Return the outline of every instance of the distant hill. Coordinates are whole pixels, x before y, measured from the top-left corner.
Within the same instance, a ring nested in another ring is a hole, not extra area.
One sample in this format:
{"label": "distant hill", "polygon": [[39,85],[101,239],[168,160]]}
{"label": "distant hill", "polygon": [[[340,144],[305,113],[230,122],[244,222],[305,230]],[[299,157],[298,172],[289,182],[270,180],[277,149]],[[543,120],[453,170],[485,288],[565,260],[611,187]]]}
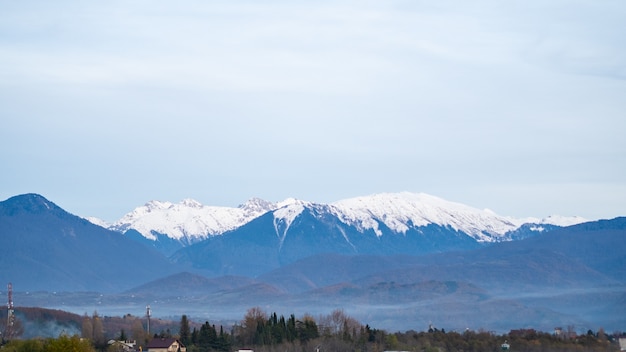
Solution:
{"label": "distant hill", "polygon": [[[73,335],[81,336],[82,332],[82,324],[84,319],[93,319],[93,314],[98,312],[89,312],[81,315],[66,311],[57,309],[50,309],[38,307],[26,307],[18,306],[14,309],[17,322],[16,325],[19,325],[21,334],[15,338],[23,339],[44,338],[55,338],[61,335],[75,336]],[[138,319],[145,328],[146,322],[146,318],[141,316],[123,315],[125,316],[105,316],[98,314],[98,316],[101,320],[104,336],[106,340],[118,338],[123,330],[128,337],[132,339],[133,326]],[[167,330],[175,331],[180,327],[180,320],[172,320],[155,318],[151,320],[151,331],[159,333]],[[7,307],[0,307],[0,315],[6,317],[7,313]],[[0,320],[0,331],[4,331],[6,319]],[[199,322],[190,322],[191,327],[199,327]]]}
{"label": "distant hill", "polygon": [[[381,326],[392,330],[414,325],[426,326],[431,322],[447,329],[488,328],[504,331],[513,328],[540,328],[549,331],[556,326],[575,326],[584,329],[603,327],[617,328],[626,322],[626,281],[623,275],[626,232],[624,217],[572,226],[540,234],[523,240],[497,243],[472,250],[452,251],[418,256],[326,253],[313,255],[281,266],[256,277],[254,281],[236,280],[234,285],[231,277],[223,278],[227,284],[215,289],[220,278],[210,279],[211,284],[207,286],[195,284],[203,281],[192,275],[182,279],[190,282],[189,289],[196,297],[184,300],[185,307],[210,307],[212,314],[230,317],[235,312],[242,316],[247,308],[258,305],[282,312],[324,313],[340,307],[374,326]],[[155,283],[165,292],[176,291],[182,277],[178,275]],[[254,248],[253,238],[247,239],[253,244],[246,244],[242,235],[241,249]],[[198,296],[203,289],[205,294]]]}
{"label": "distant hill", "polygon": [[[14,338],[27,339],[41,337],[57,337],[61,334],[66,334],[70,336],[76,335],[80,335],[82,318],[80,315],[60,310],[35,307],[20,307],[14,308],[16,321],[15,328],[20,334]],[[6,318],[0,321],[0,331],[4,332],[6,327]],[[1,307],[0,313],[3,317],[7,317],[7,307]]]}
{"label": "distant hill", "polygon": [[163,255],[155,250],[128,239],[118,232],[108,230],[67,212],[43,197],[35,194],[25,194],[0,202],[0,276],[8,282],[12,282],[16,290],[74,291],[78,290],[110,292],[133,286],[178,270]]}
{"label": "distant hill", "polygon": [[626,282],[626,217],[620,217],[610,220],[601,220],[574,225],[564,228],[557,229],[545,235],[527,239],[515,244],[501,244],[489,250],[505,251],[510,250],[524,251],[539,250],[550,250],[556,253],[561,253],[580,262],[601,273],[622,282]]}
{"label": "distant hill", "polygon": [[513,290],[526,289],[560,289],[581,287],[618,285],[626,283],[626,218],[616,218],[566,227],[518,241],[502,242],[472,250],[444,252],[419,256],[399,255],[360,255],[322,254],[308,257],[259,276],[259,279],[299,292],[348,281],[369,284],[385,281],[393,281],[397,283],[411,283],[429,280],[444,280],[467,281],[482,287]]}
{"label": "distant hill", "polygon": [[226,276],[215,278],[208,278],[204,276],[195,274],[188,272],[181,272],[151,281],[126,291],[127,294],[144,294],[146,295],[153,294],[157,297],[159,291],[165,288],[170,292],[183,292],[187,295],[198,295],[230,290],[252,285],[259,282],[254,279],[246,277]]}

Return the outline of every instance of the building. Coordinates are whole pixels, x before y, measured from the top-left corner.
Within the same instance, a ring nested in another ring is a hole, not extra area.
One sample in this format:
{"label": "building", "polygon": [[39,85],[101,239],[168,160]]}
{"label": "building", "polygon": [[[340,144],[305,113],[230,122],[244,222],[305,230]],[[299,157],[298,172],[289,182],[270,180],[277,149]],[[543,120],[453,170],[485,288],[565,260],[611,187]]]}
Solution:
{"label": "building", "polygon": [[619,341],[620,349],[620,351],[626,351],[626,338],[622,337],[620,337],[618,341]]}
{"label": "building", "polygon": [[148,352],[186,352],[186,347],[178,340],[174,338],[155,338],[147,344],[146,348]]}
{"label": "building", "polygon": [[128,352],[132,352],[136,350],[136,341],[126,340],[127,341],[109,340],[108,343],[109,346],[115,346],[111,348],[111,350]]}

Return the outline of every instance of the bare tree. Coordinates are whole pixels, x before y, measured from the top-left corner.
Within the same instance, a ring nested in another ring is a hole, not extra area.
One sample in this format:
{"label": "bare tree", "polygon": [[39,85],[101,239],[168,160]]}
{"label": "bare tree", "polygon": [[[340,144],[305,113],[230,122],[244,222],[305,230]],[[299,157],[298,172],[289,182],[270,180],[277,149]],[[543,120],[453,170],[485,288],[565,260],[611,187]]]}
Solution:
{"label": "bare tree", "polygon": [[328,315],[320,317],[320,328],[323,335],[340,335],[346,338],[356,338],[361,330],[361,324],[355,319],[347,315],[343,309],[336,309]]}
{"label": "bare tree", "polygon": [[141,319],[135,319],[132,324],[131,329],[131,334],[132,338],[138,342],[139,344],[143,344],[147,343],[148,337],[146,332],[144,329]]}
{"label": "bare tree", "polygon": [[104,334],[104,330],[103,323],[101,319],[96,311],[94,311],[92,319],[93,335],[93,342],[95,346],[101,346],[105,344],[106,343]]}
{"label": "bare tree", "polygon": [[82,322],[81,337],[87,339],[91,341],[93,340],[93,325],[90,317],[85,313]]}
{"label": "bare tree", "polygon": [[243,343],[251,346],[254,342],[254,338],[258,325],[264,323],[268,318],[267,313],[259,307],[254,307],[249,309],[243,319],[240,334]]}

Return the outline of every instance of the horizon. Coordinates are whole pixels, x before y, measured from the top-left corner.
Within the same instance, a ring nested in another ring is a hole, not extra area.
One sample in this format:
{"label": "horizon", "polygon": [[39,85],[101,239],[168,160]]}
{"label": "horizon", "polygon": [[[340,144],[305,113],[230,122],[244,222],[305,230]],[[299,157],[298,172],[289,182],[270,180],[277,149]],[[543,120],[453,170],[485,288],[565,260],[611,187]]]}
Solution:
{"label": "horizon", "polygon": [[[581,219],[584,222],[588,221],[611,220],[622,216],[595,218],[587,218],[575,215],[570,216],[559,214],[550,214],[542,216],[535,216],[517,217],[501,214],[494,210],[488,208],[480,209],[467,204],[462,203],[421,192],[410,192],[405,191],[401,192],[384,192],[341,199],[330,203],[312,202],[314,204],[330,204],[354,198],[366,198],[384,194],[399,195],[397,194],[407,193],[415,195],[424,195],[442,200],[446,202],[458,204],[472,208],[478,211],[484,211],[493,213],[499,216],[520,220],[529,219],[546,220],[550,218],[555,218],[555,224],[559,224],[559,226],[569,226],[564,224],[578,219],[575,223],[579,223]],[[301,201],[309,202],[309,200],[290,197],[277,201],[271,201],[255,197],[251,197],[235,206],[229,206],[209,204],[202,203],[192,198],[185,198],[178,201],[160,200],[153,199],[131,209],[118,218],[112,220],[107,220],[97,216],[91,215],[87,216],[76,213],[64,207],[54,200],[49,198],[42,194],[31,192],[15,195],[0,201],[3,202],[11,198],[32,194],[40,196],[53,203],[69,213],[91,221],[102,221],[108,226],[120,220],[125,216],[137,209],[145,206],[152,202],[163,203],[168,203],[174,205],[180,205],[190,200],[199,203],[202,207],[233,208],[237,208],[252,199],[260,199],[275,204],[285,203],[287,201],[293,199]]]}

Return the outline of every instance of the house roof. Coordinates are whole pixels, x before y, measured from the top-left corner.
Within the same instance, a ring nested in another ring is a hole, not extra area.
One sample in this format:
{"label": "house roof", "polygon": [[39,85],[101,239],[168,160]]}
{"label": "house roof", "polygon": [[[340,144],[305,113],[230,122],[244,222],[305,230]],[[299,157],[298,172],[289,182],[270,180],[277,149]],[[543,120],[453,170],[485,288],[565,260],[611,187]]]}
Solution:
{"label": "house roof", "polygon": [[170,347],[173,343],[178,341],[179,346],[184,346],[181,342],[174,338],[155,338],[149,342],[146,347],[149,349],[152,348],[166,348]]}

